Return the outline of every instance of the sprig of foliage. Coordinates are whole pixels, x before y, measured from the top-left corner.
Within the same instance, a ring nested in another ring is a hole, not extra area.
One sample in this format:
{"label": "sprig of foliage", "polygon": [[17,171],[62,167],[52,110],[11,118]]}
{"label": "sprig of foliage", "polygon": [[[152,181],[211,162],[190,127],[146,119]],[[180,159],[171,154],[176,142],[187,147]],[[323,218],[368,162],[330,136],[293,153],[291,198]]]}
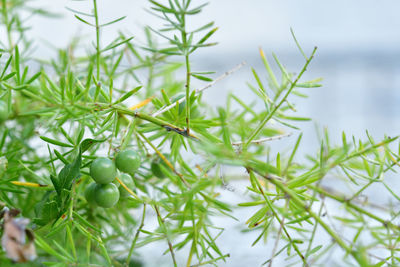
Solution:
{"label": "sprig of foliage", "polygon": [[[97,5],[101,2],[93,0],[93,13],[70,9],[78,21],[93,29],[95,44],[88,47],[79,39],[74,40],[53,59],[38,60],[39,69],[32,71],[30,53],[32,43],[21,15],[27,9],[31,14],[50,15],[46,11],[29,8],[29,2],[20,0],[1,0],[1,20],[9,41],[1,44],[0,101],[7,103],[8,120],[0,125],[0,206],[21,210],[24,217],[31,219],[39,256],[33,264],[42,265],[129,266],[134,264],[138,248],[162,241],[171,259],[171,264],[188,266],[215,265],[228,260],[230,252],[224,251],[218,239],[225,231],[213,222],[213,218],[220,215],[234,220],[232,204],[221,201],[219,191],[235,178],[248,180],[247,191],[252,200],[238,204],[243,208],[257,208],[247,221],[247,231],[257,231],[259,235],[252,245],[262,241],[274,243],[274,248],[263,264],[270,264],[286,252],[288,264],[300,263],[306,266],[324,262],[337,246],[341,248],[344,263],[366,266],[398,265],[398,212],[396,207],[383,207],[360,200],[363,193],[372,186],[381,185],[394,202],[400,200],[397,192],[386,183],[385,178],[399,167],[400,151],[393,146],[398,137],[387,137],[377,142],[367,133],[366,141],[349,140],[343,132],[341,145],[331,145],[327,131],[316,154],[303,160],[297,156],[302,138],[301,132],[288,153],[272,150],[268,142],[299,133],[298,122],[310,120],[296,115],[295,97],[303,97],[306,88],[320,87],[320,79],[305,81],[301,78],[315,56],[316,48],[308,56],[294,38],[306,62],[295,76],[272,54],[280,79],[261,48],[260,53],[265,73],[252,69],[254,84],[249,84],[249,90],[264,107],[260,110],[231,92],[227,98],[226,107],[215,109],[202,99],[202,92],[211,87],[221,78],[212,81],[210,72],[196,72],[192,70],[191,55],[199,49],[216,44],[208,41],[217,29],[212,22],[190,30],[190,17],[203,11],[206,4],[195,5],[189,0],[150,1],[152,14],[164,21],[164,27],[158,30],[149,26],[145,28],[146,45],[139,45],[120,31],[111,43],[102,46],[101,33],[107,26],[122,21],[123,17],[102,24]],[[92,206],[85,197],[85,190],[92,181],[89,170],[93,160],[101,156],[113,157],[124,149],[134,149],[141,157],[141,166],[134,175],[134,188],[117,177],[116,182],[131,195],[127,198],[121,198],[116,207],[107,209]],[[226,166],[238,167],[246,172],[239,177],[220,175],[220,169]],[[343,181],[346,190],[331,188],[325,181],[331,177]],[[329,207],[337,203],[347,212],[341,216]],[[316,235],[328,235],[326,242],[317,244]],[[187,154],[201,158],[200,164],[193,164]],[[157,44],[157,36],[168,41],[165,47]],[[196,82],[210,82],[200,89],[194,90]],[[86,48],[87,54],[76,56],[80,47]],[[8,264],[5,254],[0,253],[0,261]],[[180,78],[182,67],[185,74]]]}
{"label": "sprig of foliage", "polygon": [[[182,1],[168,1],[167,6],[155,1],[151,0],[149,1],[154,5],[150,8],[157,12],[155,15],[165,21],[165,26],[158,31],[150,28],[153,32],[159,35],[170,42],[170,46],[159,50],[157,52],[168,55],[179,55],[184,57],[186,72],[186,80],[185,84],[186,102],[186,130],[189,135],[190,130],[191,104],[190,98],[191,92],[191,77],[192,77],[205,81],[211,81],[213,80],[203,75],[208,73],[195,72],[191,71],[190,59],[190,55],[199,48],[215,45],[217,43],[206,43],[207,40],[215,33],[218,28],[213,28],[214,22],[208,23],[198,28],[192,30],[188,30],[187,23],[188,16],[195,15],[201,12],[206,3],[192,8],[192,0]],[[195,41],[194,36],[203,31],[208,31],[199,40]],[[163,33],[172,32],[173,36],[170,37]],[[178,32],[180,37],[177,36],[174,32]]]}

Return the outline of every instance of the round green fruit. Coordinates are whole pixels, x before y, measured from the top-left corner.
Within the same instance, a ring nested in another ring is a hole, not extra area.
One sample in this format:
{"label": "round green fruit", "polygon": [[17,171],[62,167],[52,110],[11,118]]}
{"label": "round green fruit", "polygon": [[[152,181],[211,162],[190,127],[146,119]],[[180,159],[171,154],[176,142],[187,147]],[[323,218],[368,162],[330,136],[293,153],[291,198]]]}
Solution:
{"label": "round green fruit", "polygon": [[[131,175],[124,173],[122,173],[119,177],[119,179],[132,191],[135,186],[135,185],[131,176]],[[130,194],[122,185],[119,187],[120,197],[123,198],[128,197]]]}
{"label": "round green fruit", "polygon": [[95,159],[92,163],[90,167],[90,173],[91,177],[95,180],[96,183],[103,184],[107,184],[112,182],[115,178],[117,174],[117,171],[115,165],[113,161],[109,159],[104,157],[100,157],[100,158]]}
{"label": "round green fruit", "polygon": [[[160,158],[158,157],[156,160],[152,161],[151,166],[150,165],[151,170],[154,175],[155,176],[159,178],[165,178],[165,174],[164,173],[161,169],[161,165],[166,168],[169,169],[169,168],[165,162]],[[169,155],[165,155],[168,161],[172,163]]]}
{"label": "round green fruit", "polygon": [[85,198],[90,205],[95,206],[97,204],[95,200],[95,189],[97,185],[96,183],[90,183],[86,188],[84,194]]}
{"label": "round green fruit", "polygon": [[105,207],[103,208],[108,208],[112,207],[118,202],[120,195],[119,191],[115,184],[111,183],[107,184],[97,184],[94,190],[95,200],[98,206]]}
{"label": "round green fruit", "polygon": [[131,174],[138,170],[139,167],[141,162],[139,154],[136,151],[132,150],[122,150],[124,151],[120,151],[116,156],[116,160],[115,158],[117,168],[122,172],[128,173]]}
{"label": "round green fruit", "polygon": [[8,116],[9,116],[8,111],[8,107],[7,103],[1,100],[0,101],[0,123],[6,120],[7,120]]}
{"label": "round green fruit", "polygon": [[160,163],[158,163],[155,161],[154,160],[151,164],[151,170],[154,175],[155,176],[159,178],[164,178],[165,176],[163,172],[162,172],[160,167]]}

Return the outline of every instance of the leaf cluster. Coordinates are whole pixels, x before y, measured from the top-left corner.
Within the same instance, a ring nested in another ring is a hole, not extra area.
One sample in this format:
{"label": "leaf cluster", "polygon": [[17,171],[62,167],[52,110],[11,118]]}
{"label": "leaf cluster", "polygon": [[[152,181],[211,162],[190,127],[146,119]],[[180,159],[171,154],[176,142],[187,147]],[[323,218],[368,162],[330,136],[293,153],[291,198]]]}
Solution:
{"label": "leaf cluster", "polygon": [[[215,45],[209,41],[217,29],[212,22],[190,30],[190,17],[199,14],[207,5],[187,0],[150,1],[150,12],[165,23],[161,29],[145,28],[145,45],[119,31],[113,41],[103,46],[100,33],[126,17],[102,23],[97,1],[93,0],[93,13],[68,8],[78,21],[93,30],[94,43],[88,46],[82,39],[76,38],[64,48],[56,50],[55,58],[34,60],[29,53],[33,44],[20,14],[28,10],[31,15],[50,15],[46,11],[30,8],[29,2],[20,0],[1,0],[1,21],[6,30],[8,43],[0,43],[2,53],[0,59],[0,98],[7,103],[10,116],[0,127],[0,205],[21,210],[23,217],[31,219],[39,255],[35,263],[56,266],[72,265],[131,266],[141,257],[139,248],[159,243],[165,246],[158,254],[169,254],[173,265],[217,265],[222,261],[228,261],[229,253],[219,241],[225,230],[213,222],[218,215],[242,223],[234,214],[234,209],[243,208],[252,212],[242,226],[245,232],[257,232],[253,246],[262,242],[273,244],[274,248],[263,264],[271,264],[276,257],[286,258],[288,264],[301,263],[304,267],[324,262],[340,247],[341,261],[362,266],[399,265],[398,248],[398,211],[395,205],[383,207],[362,199],[369,188],[379,185],[395,204],[400,198],[386,177],[398,171],[400,148],[395,148],[398,137],[386,137],[377,142],[368,132],[364,141],[342,135],[342,144],[331,144],[327,130],[322,134],[319,152],[302,158],[297,155],[302,143],[301,122],[311,120],[296,114],[296,97],[306,97],[308,88],[320,87],[320,79],[304,80],[303,76],[316,54],[316,47],[307,55],[293,36],[305,63],[297,74],[290,72],[274,53],[270,61],[263,50],[259,51],[263,69],[252,69],[252,82],[248,82],[248,94],[255,98],[251,103],[230,92],[223,107],[215,108],[207,103],[202,96],[203,88],[211,88],[219,79],[213,80],[213,71],[192,71],[191,55],[201,48]],[[118,151],[129,148],[138,151],[143,163],[134,175],[134,188],[121,184],[131,196],[120,200],[115,208],[105,209],[91,206],[84,197],[85,188],[93,181],[88,172],[91,163],[96,157],[105,156],[113,159]],[[236,178],[245,183],[248,201],[243,201],[238,207],[221,198],[221,194]],[[286,149],[273,149],[269,142],[294,135],[298,138]],[[331,179],[344,184],[343,190],[328,185]],[[336,205],[346,211],[344,215],[337,214],[329,205]],[[162,178],[156,176],[151,166],[158,163]],[[241,171],[234,175],[220,171],[228,168]],[[327,236],[326,242],[320,243],[316,235]],[[9,263],[4,254],[0,254],[0,261]],[[168,43],[161,45],[158,41],[159,37]],[[83,47],[86,53],[78,53]]]}

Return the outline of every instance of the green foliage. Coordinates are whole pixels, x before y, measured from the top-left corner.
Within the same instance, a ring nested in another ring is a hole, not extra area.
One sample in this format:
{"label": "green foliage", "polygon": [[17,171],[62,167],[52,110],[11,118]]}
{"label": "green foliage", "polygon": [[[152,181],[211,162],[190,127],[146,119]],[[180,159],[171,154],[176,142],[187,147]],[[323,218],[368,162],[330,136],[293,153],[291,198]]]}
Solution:
{"label": "green foliage", "polygon": [[[92,0],[93,14],[67,8],[83,26],[93,28],[94,46],[88,46],[78,38],[57,52],[56,58],[39,60],[37,70],[30,56],[33,44],[22,14],[55,16],[43,10],[30,7],[28,0],[2,0],[0,18],[7,35],[7,42],[1,42],[0,78],[0,208],[17,208],[31,221],[30,227],[34,230],[38,257],[32,264],[51,266],[140,266],[138,248],[158,242],[165,245],[165,250],[153,254],[169,253],[173,266],[217,265],[231,256],[218,239],[225,230],[212,222],[217,215],[235,220],[233,204],[221,200],[219,191],[233,179],[247,181],[247,200],[238,206],[252,211],[243,227],[258,234],[253,245],[265,242],[274,245],[271,253],[265,256],[265,264],[271,264],[276,257],[286,258],[288,265],[299,263],[305,265],[324,264],[334,250],[342,251],[340,260],[346,264],[399,266],[398,244],[399,240],[398,211],[395,207],[382,207],[360,200],[363,193],[375,184],[390,195],[394,204],[400,200],[397,190],[389,185],[385,179],[388,173],[396,173],[400,158],[397,137],[387,137],[377,142],[367,133],[366,141],[347,138],[343,132],[341,145],[331,145],[327,131],[323,133],[320,150],[314,155],[307,155],[305,160],[297,155],[302,142],[299,123],[310,119],[296,115],[295,97],[304,97],[308,88],[320,87],[320,78],[304,82],[303,75],[317,51],[315,47],[308,56],[294,39],[306,62],[296,75],[287,70],[273,53],[274,66],[260,48],[260,54],[264,69],[252,69],[254,83],[248,83],[249,93],[258,99],[250,104],[231,92],[227,97],[226,106],[215,109],[203,100],[201,93],[232,72],[214,80],[213,72],[193,72],[191,57],[198,49],[214,45],[210,40],[217,29],[212,21],[190,30],[187,22],[207,6],[190,0],[150,1],[152,14],[164,22],[163,29],[145,28],[145,45],[119,31],[111,43],[101,46],[100,32],[125,18],[124,16],[102,24],[96,0]],[[299,132],[296,142],[290,147],[274,151],[268,142],[289,137],[288,131]],[[99,167],[95,175],[91,168],[101,154],[121,171],[131,174],[117,174],[115,166],[108,175]],[[222,167],[240,168],[244,175],[219,174]],[[330,177],[342,181],[345,189],[329,187],[325,182]],[[338,202],[345,215],[336,214],[328,207]],[[82,47],[88,53],[76,59],[72,55]],[[92,182],[92,177],[99,183],[103,174],[111,178],[100,185]],[[0,252],[0,263],[10,264],[5,254]],[[324,234],[328,236],[322,243],[315,236]],[[157,42],[159,38],[168,42],[161,47]],[[194,164],[190,159],[197,156],[200,164]],[[262,109],[254,109],[255,103],[261,103]],[[185,72],[183,81],[178,75]]]}

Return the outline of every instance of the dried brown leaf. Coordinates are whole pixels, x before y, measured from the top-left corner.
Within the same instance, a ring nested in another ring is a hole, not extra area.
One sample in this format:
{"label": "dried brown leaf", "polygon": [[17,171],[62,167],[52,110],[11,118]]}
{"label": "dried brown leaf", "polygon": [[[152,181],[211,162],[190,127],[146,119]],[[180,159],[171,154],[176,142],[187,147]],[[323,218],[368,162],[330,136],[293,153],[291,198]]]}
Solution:
{"label": "dried brown leaf", "polygon": [[34,260],[36,257],[36,250],[34,244],[34,235],[31,230],[26,228],[29,222],[29,220],[23,217],[19,218],[15,218],[20,212],[14,208],[10,210],[5,210],[0,217],[0,220],[2,216],[4,220],[3,225],[3,235],[1,241],[2,246],[6,253],[8,258],[15,262],[25,262]]}

